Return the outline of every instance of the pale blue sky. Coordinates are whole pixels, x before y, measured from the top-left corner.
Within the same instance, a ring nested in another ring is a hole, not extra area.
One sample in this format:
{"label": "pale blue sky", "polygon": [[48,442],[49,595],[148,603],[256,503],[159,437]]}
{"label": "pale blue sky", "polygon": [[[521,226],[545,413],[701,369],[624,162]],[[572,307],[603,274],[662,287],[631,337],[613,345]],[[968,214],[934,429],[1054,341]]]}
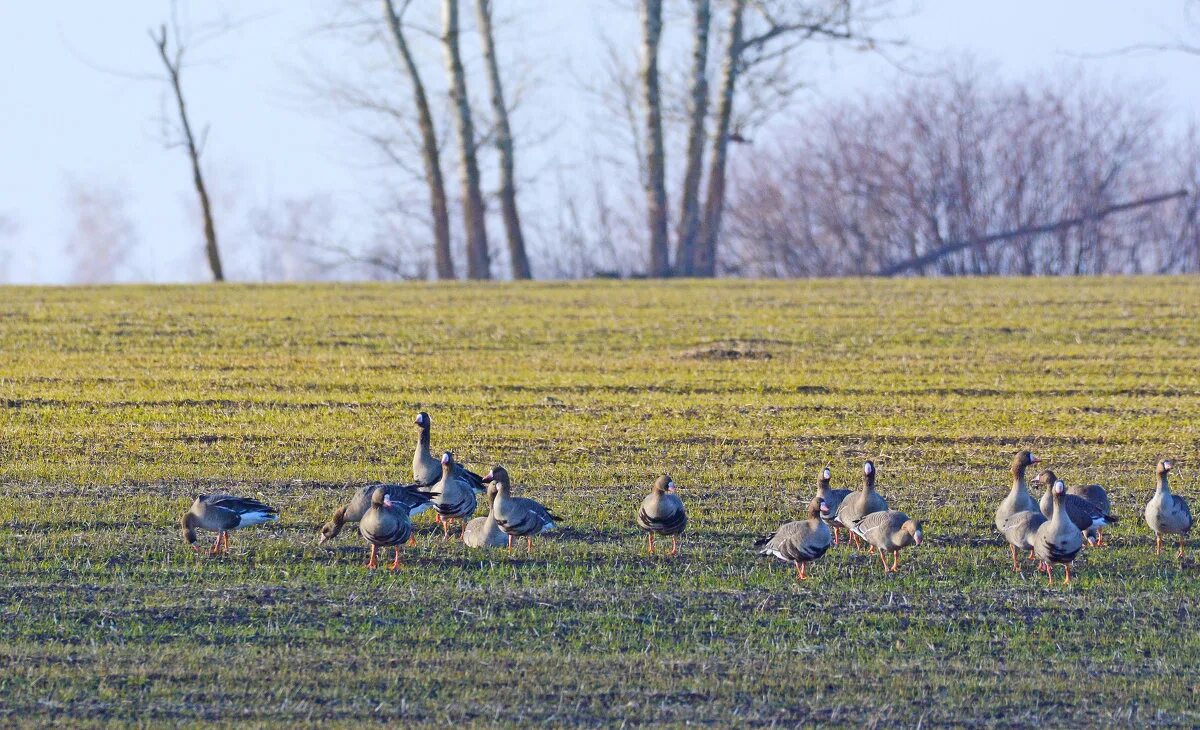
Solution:
{"label": "pale blue sky", "polygon": [[[90,64],[137,73],[157,73],[157,58],[145,31],[167,16],[168,0],[129,0],[105,4],[70,0],[64,3],[0,3],[0,93],[6,104],[0,119],[0,215],[15,221],[15,230],[0,235],[0,279],[12,282],[63,282],[68,270],[61,253],[72,222],[65,202],[72,179],[123,190],[141,245],[126,277],[159,282],[205,278],[187,163],[181,150],[163,148],[158,118],[169,100],[162,85],[102,73]],[[248,0],[242,3],[193,0],[188,7],[194,24],[224,13],[254,21],[199,49],[184,81],[196,122],[212,124],[206,153],[228,250],[249,234],[244,221],[250,210],[284,197],[325,193],[335,197],[349,216],[380,176],[362,142],[346,131],[347,117],[313,105],[303,82],[309,68],[344,69],[359,74],[370,62],[347,59],[353,49],[314,29],[335,15],[336,0]],[[910,56],[920,68],[968,52],[1006,76],[1047,75],[1082,62],[1097,77],[1118,79],[1130,88],[1155,89],[1171,115],[1182,123],[1200,116],[1200,57],[1169,53],[1140,54],[1081,61],[1076,56],[1143,42],[1165,42],[1182,29],[1183,0],[1019,0],[1003,3],[956,0],[918,0],[914,12],[879,31],[884,35],[911,39]],[[522,159],[523,175],[540,179],[584,164],[600,105],[580,84],[599,75],[603,49],[596,29],[627,40],[630,54],[636,54],[635,18],[612,0],[514,0],[509,6],[515,19],[500,42],[519,60],[520,77],[511,83],[528,87],[519,128],[534,128],[540,143]],[[807,99],[834,98],[891,83],[897,75],[886,62],[864,53],[814,56]],[[256,279],[255,264],[230,253],[234,278]],[[420,47],[432,76],[441,75],[441,59],[432,43]],[[550,188],[534,185],[536,196]]]}

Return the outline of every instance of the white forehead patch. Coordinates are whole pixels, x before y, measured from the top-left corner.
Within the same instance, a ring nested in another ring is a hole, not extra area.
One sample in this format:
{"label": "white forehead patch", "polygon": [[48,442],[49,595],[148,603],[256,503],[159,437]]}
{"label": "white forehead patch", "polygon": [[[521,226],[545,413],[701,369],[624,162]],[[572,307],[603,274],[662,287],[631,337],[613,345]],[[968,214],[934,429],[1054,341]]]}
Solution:
{"label": "white forehead patch", "polygon": [[873,472],[873,465],[869,463],[868,463],[864,465],[864,471],[867,475]]}
{"label": "white forehead patch", "polygon": [[824,479],[830,479],[831,477],[831,473],[830,469],[827,468],[823,470],[822,475]]}

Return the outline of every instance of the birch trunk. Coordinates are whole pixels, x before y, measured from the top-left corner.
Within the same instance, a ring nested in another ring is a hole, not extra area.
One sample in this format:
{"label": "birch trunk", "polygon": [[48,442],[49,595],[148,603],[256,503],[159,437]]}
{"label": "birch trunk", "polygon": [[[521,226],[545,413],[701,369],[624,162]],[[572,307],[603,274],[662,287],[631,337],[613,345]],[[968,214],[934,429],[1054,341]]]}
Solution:
{"label": "birch trunk", "polygon": [[665,157],[657,60],[662,28],[662,0],[642,0],[643,52],[641,73],[644,99],[647,150],[645,190],[646,194],[650,241],[649,275],[656,277],[668,276],[670,272],[669,263],[668,216],[665,183]]}
{"label": "birch trunk", "polygon": [[694,0],[695,7],[694,26],[694,42],[689,110],[689,124],[686,166],[680,204],[680,216],[675,257],[675,274],[681,276],[693,275],[694,252],[700,229],[700,219],[701,209],[699,197],[703,167],[703,154],[705,142],[705,126],[708,110],[708,82],[707,71],[709,36],[711,21],[711,0]]}

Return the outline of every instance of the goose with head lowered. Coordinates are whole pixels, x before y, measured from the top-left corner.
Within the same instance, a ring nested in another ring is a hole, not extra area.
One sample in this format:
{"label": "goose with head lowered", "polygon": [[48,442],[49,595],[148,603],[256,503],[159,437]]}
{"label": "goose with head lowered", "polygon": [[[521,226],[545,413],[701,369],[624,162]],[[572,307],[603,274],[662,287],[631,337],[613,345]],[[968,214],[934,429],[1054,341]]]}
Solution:
{"label": "goose with head lowered", "polygon": [[514,538],[526,537],[527,551],[532,551],[532,537],[553,530],[561,519],[552,513],[547,507],[532,499],[512,496],[510,478],[505,468],[497,464],[483,480],[489,485],[488,496],[491,502],[491,513],[500,528],[508,537],[508,546],[511,551]]}
{"label": "goose with head lowered", "polygon": [[[1118,518],[1114,515],[1103,512],[1090,502],[1069,492],[1064,492],[1063,503],[1066,516],[1081,532],[1086,534],[1089,545],[1093,543],[1093,535],[1101,528],[1118,523]],[[1052,485],[1060,481],[1052,470],[1045,470],[1035,480],[1045,486],[1045,491],[1039,505],[1041,511],[1046,517],[1051,518],[1053,494]]]}
{"label": "goose with head lowered", "polygon": [[474,513],[477,506],[476,492],[468,481],[461,478],[455,470],[456,464],[451,452],[445,452],[441,457],[442,479],[431,489],[434,493],[432,504],[438,515],[438,521],[443,525],[444,537],[448,539],[451,523],[456,520],[462,522],[464,526]]}
{"label": "goose with head lowered", "polygon": [[[431,418],[427,412],[422,411],[416,416],[415,423],[419,430],[419,435],[413,458],[413,478],[416,483],[426,486],[431,486],[441,481],[443,474],[441,460],[431,452],[430,445]],[[455,463],[454,470],[456,477],[466,481],[477,494],[481,494],[487,490],[481,476],[467,469],[461,464]]]}
{"label": "goose with head lowered", "polygon": [[789,522],[782,525],[774,532],[755,542],[754,546],[760,549],[757,554],[774,557],[786,563],[795,564],[798,581],[807,580],[806,569],[808,564],[821,558],[832,545],[831,531],[827,523],[829,516],[829,506],[822,497],[816,497],[810,502],[807,520]]}
{"label": "goose with head lowered", "polygon": [[435,495],[416,484],[370,484],[356,489],[349,502],[336,510],[322,527],[319,534],[318,545],[337,537],[345,523],[357,523],[371,507],[373,494],[379,490],[383,490],[395,506],[406,509],[411,517],[432,508],[432,500]]}
{"label": "goose with head lowered", "polygon": [[1069,515],[1067,505],[1069,496],[1062,480],[1055,479],[1050,490],[1052,495],[1052,509],[1050,518],[1037,529],[1033,542],[1033,547],[1036,555],[1042,562],[1047,573],[1049,585],[1053,583],[1053,565],[1057,563],[1065,566],[1065,583],[1070,584],[1070,565],[1083,547],[1083,533]]}
{"label": "goose with head lowered", "polygon": [[827,465],[821,473],[815,498],[823,499],[828,509],[822,512],[822,517],[831,528],[833,537],[833,545],[838,546],[840,542],[839,533],[844,526],[837,518],[837,513],[842,503],[853,491],[848,489],[834,489],[830,487],[831,477],[831,468]]}
{"label": "goose with head lowered", "polygon": [[687,525],[687,515],[682,501],[676,492],[676,485],[670,476],[664,474],[656,480],[649,495],[645,497],[641,503],[636,519],[638,527],[647,533],[648,553],[654,554],[654,535],[670,536],[672,540],[672,547],[670,555],[678,555],[678,536],[683,533]]}
{"label": "goose with head lowered", "polygon": [[217,539],[208,554],[227,553],[229,544],[228,531],[279,520],[278,510],[258,500],[228,495],[201,495],[196,498],[188,511],[181,518],[180,525],[184,542],[197,551],[201,549],[195,545],[197,528],[217,532]]}
{"label": "goose with head lowered", "polygon": [[863,468],[864,478],[862,489],[845,497],[836,514],[837,520],[850,531],[850,540],[857,547],[862,534],[858,529],[858,523],[869,514],[888,510],[888,503],[875,491],[876,469],[872,461],[866,461]]}
{"label": "goose with head lowered", "polygon": [[[882,561],[885,573],[898,571],[898,555],[901,550],[910,545],[921,545],[923,538],[923,526],[921,522],[910,518],[904,513],[896,510],[883,510],[866,515],[857,525],[858,532],[864,540],[878,550]],[[893,559],[891,567],[888,566],[887,557],[890,553]]]}
{"label": "goose with head lowered", "polygon": [[370,545],[370,555],[366,568],[371,569],[378,567],[377,556],[379,548],[394,547],[394,559],[389,567],[393,570],[400,568],[400,546],[409,541],[412,534],[412,525],[408,508],[393,502],[387,490],[377,489],[372,493],[370,506],[359,521],[358,525],[360,534]]}
{"label": "goose with head lowered", "polygon": [[1178,557],[1182,558],[1184,554],[1185,540],[1194,524],[1193,516],[1186,500],[1182,497],[1172,494],[1168,484],[1168,475],[1174,464],[1169,460],[1159,461],[1156,472],[1157,476],[1156,490],[1144,510],[1144,517],[1149,527],[1156,533],[1156,555],[1161,553],[1163,534],[1173,534],[1178,536],[1179,544]]}

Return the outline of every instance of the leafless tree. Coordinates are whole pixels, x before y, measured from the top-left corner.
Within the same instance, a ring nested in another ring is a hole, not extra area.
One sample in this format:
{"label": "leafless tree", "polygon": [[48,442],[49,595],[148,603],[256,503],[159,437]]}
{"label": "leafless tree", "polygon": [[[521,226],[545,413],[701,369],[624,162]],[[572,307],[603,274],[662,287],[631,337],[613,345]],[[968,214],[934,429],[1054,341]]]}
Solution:
{"label": "leafless tree", "polygon": [[64,252],[71,263],[71,282],[86,284],[115,282],[119,279],[137,243],[136,229],[126,210],[127,198],[118,187],[73,181],[68,186],[67,204],[72,220]]}
{"label": "leafless tree", "polygon": [[663,24],[663,0],[641,0],[642,44],[641,82],[646,146],[646,174],[645,188],[649,229],[649,275],[657,277],[666,276],[670,274],[667,197],[665,178],[666,165],[659,80],[658,58]]}
{"label": "leafless tree", "polygon": [[676,275],[689,276],[693,273],[695,245],[700,232],[701,215],[700,194],[706,126],[709,101],[708,63],[709,34],[712,21],[711,0],[692,0],[694,14],[693,23],[693,50],[688,108],[688,120],[686,165],[680,197],[680,220],[678,228],[674,271]]}

